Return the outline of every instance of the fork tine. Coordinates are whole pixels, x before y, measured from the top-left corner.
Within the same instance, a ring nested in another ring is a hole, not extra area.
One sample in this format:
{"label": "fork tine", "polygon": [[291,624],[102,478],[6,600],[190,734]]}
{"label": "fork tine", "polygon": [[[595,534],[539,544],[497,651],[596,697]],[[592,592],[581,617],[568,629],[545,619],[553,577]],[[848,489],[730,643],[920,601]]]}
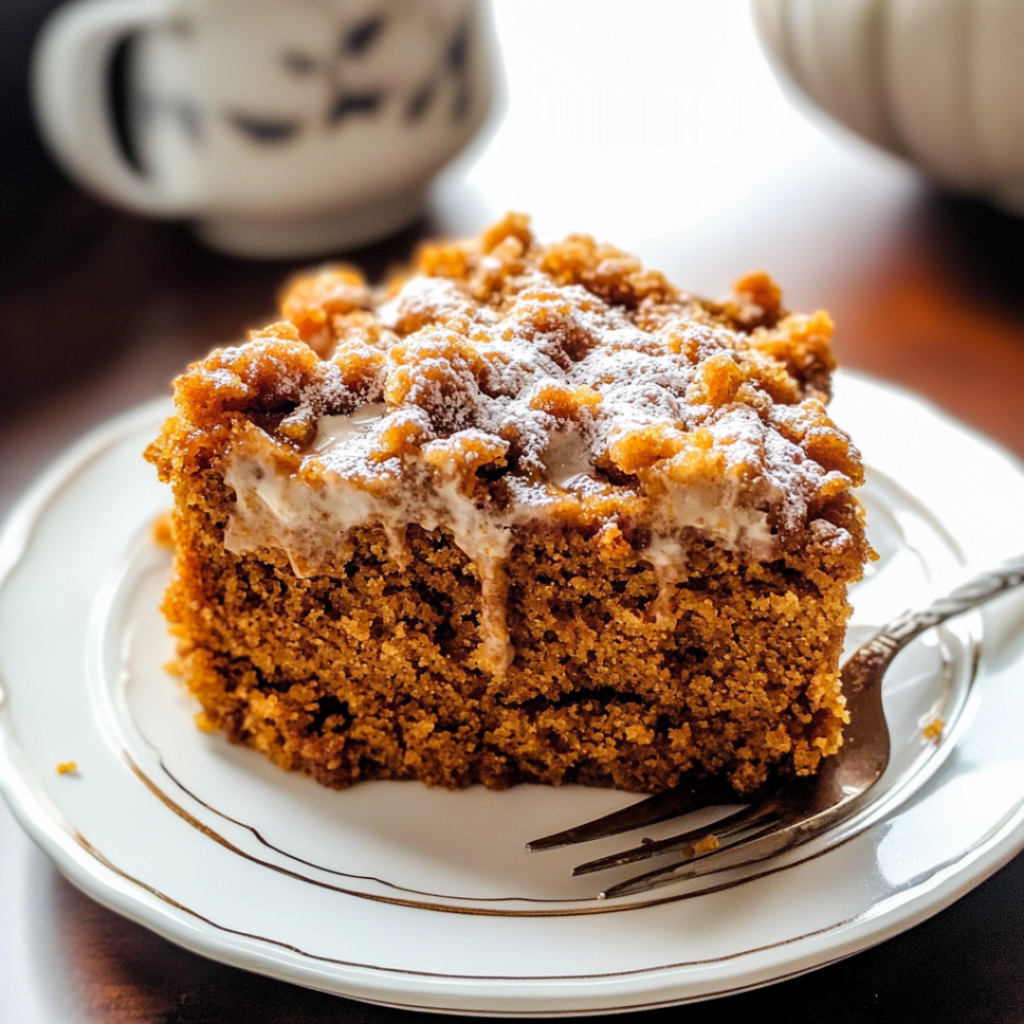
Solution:
{"label": "fork tine", "polygon": [[[858,790],[849,790],[836,802],[821,806],[818,802],[822,794],[819,788],[824,773],[800,785],[783,785],[774,791],[775,813],[750,826],[757,830],[716,849],[698,853],[692,845],[685,848],[675,863],[625,880],[598,894],[599,900],[645,892],[672,882],[685,881],[727,870],[743,867],[768,859],[817,837],[849,817],[861,804],[862,797],[872,788],[869,781]],[[707,832],[717,835],[713,826]]]}
{"label": "fork tine", "polygon": [[720,848],[699,854],[691,846],[679,862],[638,875],[610,887],[597,895],[601,900],[643,893],[674,882],[683,881],[751,864],[771,857],[804,841],[797,830],[791,828],[775,829],[772,822],[766,822],[761,829],[749,836]]}
{"label": "fork tine", "polygon": [[719,849],[698,854],[692,851],[675,864],[627,879],[598,894],[599,900],[645,892],[676,881],[686,881],[727,870],[744,867],[766,860],[817,837],[848,816],[850,806],[856,806],[857,800],[847,800],[807,817],[802,809],[788,808],[777,821],[767,823],[756,832]]}
{"label": "fork tine", "polygon": [[677,787],[651,796],[620,810],[583,824],[527,843],[527,849],[533,853],[604,838],[662,822],[709,806],[735,804],[738,798],[732,788],[723,783],[706,781]]}
{"label": "fork tine", "polygon": [[[687,863],[695,858],[692,852],[702,842],[712,837],[719,842],[762,824],[771,824],[778,815],[781,805],[779,801],[773,797],[759,801],[756,805],[741,809],[707,826],[691,830],[654,842],[645,843],[619,853],[589,861],[574,868],[572,873],[573,877],[626,865],[653,857],[660,854],[689,847],[692,854],[686,857]],[[717,846],[704,855],[719,851],[723,846]]]}

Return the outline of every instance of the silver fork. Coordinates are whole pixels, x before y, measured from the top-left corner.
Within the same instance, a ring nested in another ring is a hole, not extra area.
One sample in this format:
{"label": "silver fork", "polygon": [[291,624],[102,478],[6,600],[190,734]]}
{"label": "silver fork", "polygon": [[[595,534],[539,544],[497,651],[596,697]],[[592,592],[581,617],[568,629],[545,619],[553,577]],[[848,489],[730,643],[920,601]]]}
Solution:
{"label": "silver fork", "polygon": [[[602,899],[637,894],[665,885],[759,862],[811,840],[847,820],[865,805],[865,796],[884,773],[890,758],[890,737],[882,706],[882,677],[897,654],[921,633],[1024,583],[1024,558],[1023,554],[961,586],[923,611],[907,612],[883,628],[848,659],[842,669],[842,685],[850,717],[839,753],[825,760],[817,775],[775,785],[757,795],[753,802],[708,825],[581,864],[572,871],[574,876],[618,867],[663,854],[676,854],[672,863],[613,885],[598,895]],[[603,838],[659,823],[704,808],[737,803],[736,794],[724,783],[684,785],[647,798],[620,811],[526,844],[530,851],[542,851]]]}

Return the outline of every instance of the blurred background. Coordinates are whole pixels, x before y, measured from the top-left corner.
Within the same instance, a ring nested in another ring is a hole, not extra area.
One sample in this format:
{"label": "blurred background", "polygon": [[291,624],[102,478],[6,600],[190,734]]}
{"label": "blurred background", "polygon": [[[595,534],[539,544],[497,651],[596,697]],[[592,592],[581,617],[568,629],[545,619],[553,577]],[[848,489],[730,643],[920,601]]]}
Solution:
{"label": "blurred background", "polygon": [[[782,285],[790,309],[828,308],[838,325],[836,351],[841,364],[911,389],[1024,458],[1024,219],[968,191],[956,191],[831,121],[784,77],[772,71],[745,0],[498,0],[492,5],[495,97],[481,129],[431,183],[425,213],[401,231],[361,248],[286,259],[246,259],[222,254],[199,242],[187,218],[155,219],[109,204],[71,179],[40,139],[29,96],[29,59],[40,28],[57,5],[49,0],[5,0],[0,10],[0,169],[0,512],[5,512],[46,463],[89,428],[136,403],[168,392],[168,381],[188,362],[273,316],[275,292],[288,274],[323,259],[344,258],[377,280],[427,236],[471,234],[510,208],[530,213],[542,240],[581,230],[635,253],[687,289],[716,296],[747,270],[767,268]],[[104,911],[63,882],[0,808],[0,1019],[15,1021],[292,1021],[378,1018],[387,1015],[202,962]],[[881,947],[804,979],[729,1001],[737,1009],[784,1008],[791,1020],[866,1020],[1018,1022],[1024,1019],[1024,858],[1020,858],[944,914]],[[104,102],[119,142],[130,150],[133,42],[127,32],[102,68]],[[964,13],[970,2],[935,4]],[[1019,55],[1024,38],[1010,39]]]}

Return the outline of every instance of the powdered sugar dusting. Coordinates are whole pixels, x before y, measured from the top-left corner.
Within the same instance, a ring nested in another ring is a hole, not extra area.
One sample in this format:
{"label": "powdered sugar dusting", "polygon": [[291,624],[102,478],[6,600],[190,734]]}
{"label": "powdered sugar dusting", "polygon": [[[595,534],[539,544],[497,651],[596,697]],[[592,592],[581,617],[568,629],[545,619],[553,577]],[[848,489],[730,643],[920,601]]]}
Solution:
{"label": "powdered sugar dusting", "polygon": [[[413,412],[420,447],[469,429],[500,443],[515,462],[506,472],[527,478],[550,477],[549,447],[570,425],[584,465],[615,471],[610,444],[653,429],[666,441],[682,443],[697,429],[707,430],[725,475],[736,481],[732,505],[771,514],[776,528],[786,533],[806,526],[808,505],[827,471],[778,430],[753,403],[734,401],[715,406],[695,387],[703,360],[726,353],[740,366],[744,351],[737,352],[737,333],[682,318],[655,331],[642,330],[623,308],[611,305],[578,285],[556,288],[546,276],[535,269],[521,275],[501,309],[475,302],[462,281],[416,276],[377,311],[381,322],[394,331],[415,321],[416,329],[387,352],[378,394],[367,395],[368,403],[388,411],[360,437],[312,453],[331,474],[371,476],[379,469],[372,453],[402,416]],[[748,388],[766,409],[774,405],[753,376]],[[687,352],[674,351],[673,334],[693,343]],[[551,391],[566,395],[566,410],[544,397]],[[588,404],[572,404],[580,388],[595,399]]]}

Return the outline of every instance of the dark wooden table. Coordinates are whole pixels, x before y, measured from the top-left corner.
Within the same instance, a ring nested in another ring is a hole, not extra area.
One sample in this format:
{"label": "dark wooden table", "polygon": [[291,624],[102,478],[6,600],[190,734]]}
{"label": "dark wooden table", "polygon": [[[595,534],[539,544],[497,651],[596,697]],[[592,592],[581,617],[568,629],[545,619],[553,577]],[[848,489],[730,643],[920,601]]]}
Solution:
{"label": "dark wooden table", "polygon": [[[978,202],[943,194],[884,156],[804,120],[776,87],[753,40],[742,3],[729,0],[630,4],[508,0],[496,7],[508,82],[503,124],[440,185],[429,220],[394,240],[345,257],[378,276],[428,234],[472,231],[507,207],[531,210],[543,237],[585,229],[633,250],[687,287],[716,294],[743,271],[765,265],[782,281],[792,308],[827,307],[840,325],[836,348],[843,365],[904,385],[1024,458],[1024,223]],[[44,463],[89,426],[164,389],[183,362],[270,314],[275,290],[294,265],[244,263],[199,248],[184,225],[147,222],[112,211],[80,193],[55,171],[28,136],[20,136],[5,158],[0,313],[0,504],[5,510]],[[0,805],[0,1022],[138,1024],[373,1022],[414,1016],[313,993],[200,959],[105,910],[65,882]],[[1019,1024],[1024,1020],[1024,854],[958,902],[914,929],[836,965],[767,989],[686,1008],[631,1015],[649,1020],[779,1016],[790,1021]]]}

